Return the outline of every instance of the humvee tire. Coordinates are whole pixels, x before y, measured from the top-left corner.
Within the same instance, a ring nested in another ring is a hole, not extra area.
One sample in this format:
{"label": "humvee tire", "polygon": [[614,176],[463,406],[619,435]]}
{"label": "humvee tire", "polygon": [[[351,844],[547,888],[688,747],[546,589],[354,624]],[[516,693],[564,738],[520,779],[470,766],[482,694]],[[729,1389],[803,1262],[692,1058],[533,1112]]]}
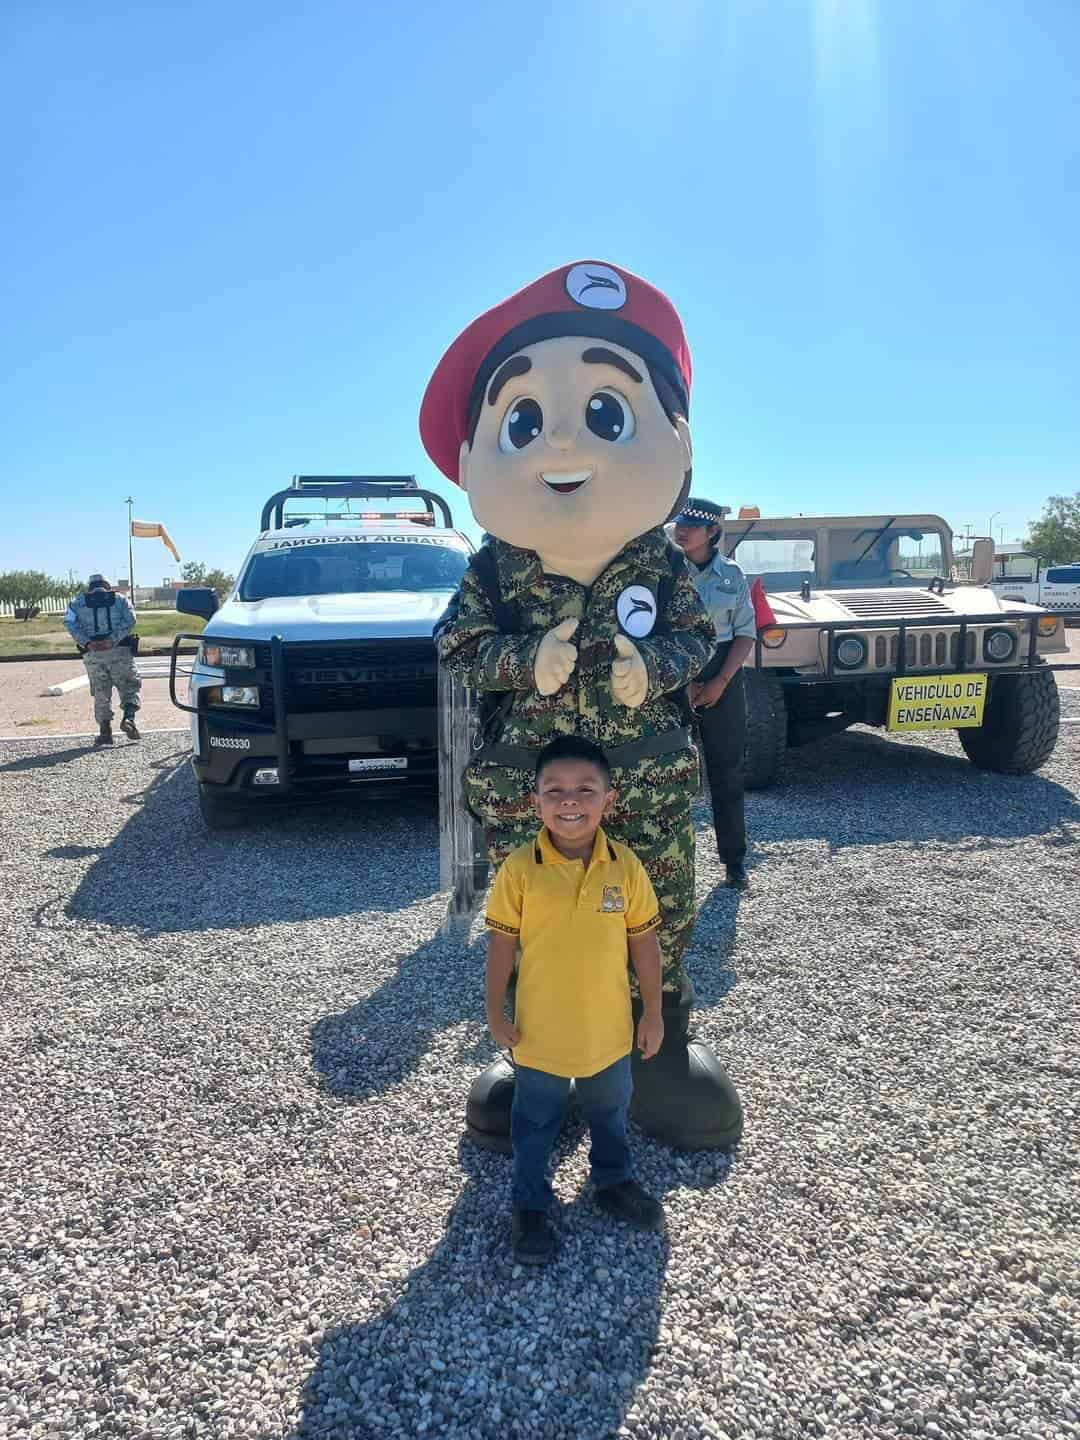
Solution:
{"label": "humvee tire", "polygon": [[767,788],[777,779],[787,747],[787,715],[782,685],[776,676],[767,671],[746,668],[744,672],[747,719],[744,771],[744,784],[747,789]]}
{"label": "humvee tire", "polygon": [[198,786],[200,811],[204,822],[208,830],[215,831],[235,828],[243,824],[246,817],[238,805],[222,793],[220,786],[210,785],[200,782]]}
{"label": "humvee tire", "polygon": [[1060,702],[1055,676],[1044,666],[1026,675],[1000,675],[992,678],[982,727],[958,730],[961,746],[970,760],[979,768],[1006,774],[1029,774],[1043,765],[1053,752],[1059,732]]}

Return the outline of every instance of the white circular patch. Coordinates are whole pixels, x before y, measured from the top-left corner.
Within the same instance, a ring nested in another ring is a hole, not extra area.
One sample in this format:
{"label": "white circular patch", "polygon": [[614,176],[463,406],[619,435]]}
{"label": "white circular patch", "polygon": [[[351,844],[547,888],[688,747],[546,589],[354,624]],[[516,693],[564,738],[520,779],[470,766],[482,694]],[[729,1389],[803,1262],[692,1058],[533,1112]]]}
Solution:
{"label": "white circular patch", "polygon": [[657,601],[655,595],[644,585],[631,585],[621,592],[617,599],[616,606],[617,617],[623,630],[632,638],[641,638],[649,635],[653,630],[656,620]]}
{"label": "white circular patch", "polygon": [[565,284],[569,295],[575,302],[584,307],[601,310],[617,310],[626,303],[627,295],[625,280],[612,267],[602,264],[579,264],[572,267],[567,274]]}

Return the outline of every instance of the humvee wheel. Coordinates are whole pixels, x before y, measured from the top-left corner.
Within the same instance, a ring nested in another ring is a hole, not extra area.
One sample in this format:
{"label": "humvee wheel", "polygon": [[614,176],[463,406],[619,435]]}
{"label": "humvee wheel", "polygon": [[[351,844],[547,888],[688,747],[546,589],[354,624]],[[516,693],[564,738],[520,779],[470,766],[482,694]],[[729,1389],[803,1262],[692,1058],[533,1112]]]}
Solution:
{"label": "humvee wheel", "polygon": [[1042,668],[1023,676],[1005,675],[992,677],[983,727],[958,730],[960,742],[969,759],[979,768],[1006,774],[1029,774],[1043,765],[1053,752],[1059,732],[1060,701],[1055,678],[1048,669]]}
{"label": "humvee wheel", "polygon": [[744,784],[747,789],[765,788],[773,784],[777,778],[787,746],[787,714],[782,685],[776,676],[764,671],[747,668],[744,673],[747,720],[746,744],[744,764]]}
{"label": "humvee wheel", "polygon": [[244,815],[239,806],[221,793],[221,787],[198,783],[200,812],[207,829],[213,831],[235,828],[244,823]]}

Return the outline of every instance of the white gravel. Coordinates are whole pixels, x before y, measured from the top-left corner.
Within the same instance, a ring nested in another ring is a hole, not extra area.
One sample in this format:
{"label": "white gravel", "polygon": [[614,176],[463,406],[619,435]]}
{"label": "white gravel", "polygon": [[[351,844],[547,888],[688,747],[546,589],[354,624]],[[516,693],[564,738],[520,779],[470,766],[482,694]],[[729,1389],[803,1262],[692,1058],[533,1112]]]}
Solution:
{"label": "white gravel", "polygon": [[519,1273],[508,1260],[508,1162],[459,1141],[467,1083],[491,1054],[482,1024],[481,953],[441,942],[434,807],[423,799],[332,805],[210,839],[200,826],[181,736],[158,736],[102,754],[65,741],[0,742],[0,821],[5,839],[0,896],[0,1055],[0,1436],[69,1437],[544,1437],[552,1440],[938,1436],[1080,1438],[1077,966],[1079,951],[1080,726],[1070,726],[1041,775],[1011,780],[974,771],[949,737],[897,745],[861,732],[794,754],[785,785],[748,803],[756,852],[749,895],[710,890],[718,874],[706,810],[700,809],[702,915],[690,966],[701,997],[696,1027],[728,1063],[747,1105],[747,1137],[737,1156],[677,1156],[639,1137],[634,1145],[644,1181],[665,1198],[666,1236],[618,1231],[589,1202],[581,1130],[563,1136],[561,1258],[547,1274]]}

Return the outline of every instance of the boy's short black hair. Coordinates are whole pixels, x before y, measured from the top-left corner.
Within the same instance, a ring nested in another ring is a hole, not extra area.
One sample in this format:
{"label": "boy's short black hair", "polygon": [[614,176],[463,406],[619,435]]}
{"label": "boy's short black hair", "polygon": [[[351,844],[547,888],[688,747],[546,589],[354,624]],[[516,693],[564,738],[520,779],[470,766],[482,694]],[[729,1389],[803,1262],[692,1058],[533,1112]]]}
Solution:
{"label": "boy's short black hair", "polygon": [[564,735],[558,737],[543,747],[537,758],[534,780],[534,791],[538,786],[542,772],[552,763],[564,760],[582,761],[593,765],[602,774],[608,789],[611,783],[611,766],[602,748],[587,738],[574,735]]}

